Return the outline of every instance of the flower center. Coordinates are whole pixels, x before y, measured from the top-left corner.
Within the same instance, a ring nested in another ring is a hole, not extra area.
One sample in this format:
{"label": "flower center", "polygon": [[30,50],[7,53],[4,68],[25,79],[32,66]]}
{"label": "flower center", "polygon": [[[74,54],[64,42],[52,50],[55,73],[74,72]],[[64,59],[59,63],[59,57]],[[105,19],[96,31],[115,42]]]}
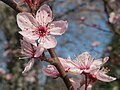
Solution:
{"label": "flower center", "polygon": [[40,36],[38,37],[42,37],[45,36],[48,32],[46,27],[44,26],[39,25],[41,26],[37,27],[37,34]]}
{"label": "flower center", "polygon": [[32,56],[33,58],[36,52],[36,50],[33,50],[32,52]]}

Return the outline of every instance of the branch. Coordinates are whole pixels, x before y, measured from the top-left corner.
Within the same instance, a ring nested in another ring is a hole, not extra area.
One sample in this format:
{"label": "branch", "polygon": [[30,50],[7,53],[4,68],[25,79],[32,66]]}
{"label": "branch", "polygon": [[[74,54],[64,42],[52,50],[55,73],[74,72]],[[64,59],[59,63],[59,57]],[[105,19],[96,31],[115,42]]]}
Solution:
{"label": "branch", "polygon": [[[49,52],[54,61],[52,64],[56,67],[61,76],[61,77],[66,85],[68,89],[69,90],[74,90],[74,89],[66,73],[65,72],[65,71],[57,56],[53,48],[47,50],[49,51]],[[16,11],[19,12],[23,12],[23,11],[16,3],[11,0],[0,0],[2,1],[8,5]],[[44,2],[45,1],[47,0],[41,0],[40,3],[40,4]]]}
{"label": "branch", "polygon": [[[108,0],[103,0],[104,10],[106,14],[107,18],[109,18],[109,11],[113,11],[113,10],[109,5],[107,1]],[[119,32],[116,31],[116,29],[113,24],[110,23],[108,24],[111,30],[116,34],[120,35]]]}
{"label": "branch", "polygon": [[19,12],[23,12],[22,8],[18,5],[12,0],[0,0],[12,8],[16,11]]}
{"label": "branch", "polygon": [[49,51],[49,52],[54,61],[52,64],[56,67],[59,72],[61,77],[66,85],[68,89],[69,90],[74,90],[74,89],[66,73],[65,72],[65,71],[57,56],[53,48],[47,50]]}

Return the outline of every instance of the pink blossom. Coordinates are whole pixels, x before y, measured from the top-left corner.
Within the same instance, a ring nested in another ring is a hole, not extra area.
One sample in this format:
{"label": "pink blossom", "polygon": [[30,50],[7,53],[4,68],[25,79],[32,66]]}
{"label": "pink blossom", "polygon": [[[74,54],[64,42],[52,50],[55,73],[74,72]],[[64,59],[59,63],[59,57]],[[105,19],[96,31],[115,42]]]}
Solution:
{"label": "pink blossom", "polygon": [[106,74],[109,70],[106,68],[107,69],[103,68],[100,70],[101,69],[96,69],[91,72],[90,73],[88,76],[90,80],[91,78],[92,82],[93,82],[97,80],[100,80],[106,82],[110,82],[116,80],[116,78],[109,76]]}
{"label": "pink blossom", "polygon": [[92,44],[93,47],[99,46],[101,43],[98,41],[94,41]]}
{"label": "pink blossom", "polygon": [[21,40],[21,45],[22,53],[21,51],[22,55],[24,55],[26,59],[26,57],[29,58],[35,58],[40,57],[41,53],[42,54],[44,50],[45,49],[40,46],[41,45],[37,46],[32,45],[27,41],[29,41],[28,38],[26,42],[26,40]]}
{"label": "pink blossom", "polygon": [[118,14],[114,14],[116,13],[112,12],[110,13],[109,22],[114,24],[115,23],[119,21],[120,19],[120,15]]}
{"label": "pink blossom", "polygon": [[80,16],[80,21],[85,21],[86,19],[86,17],[82,16],[81,18]]}
{"label": "pink blossom", "polygon": [[5,70],[2,68],[0,68],[0,75],[2,75],[6,74],[6,70]]}
{"label": "pink blossom", "polygon": [[[30,60],[25,67],[24,71],[22,73],[24,73],[30,70],[32,67],[34,63],[34,58],[37,58],[40,57],[44,50],[44,48],[43,48],[40,45],[39,46],[34,46],[29,43],[26,41],[25,40],[21,40],[21,49],[22,49],[22,53],[24,56],[22,59],[29,58]],[[28,41],[29,41],[29,40]]]}
{"label": "pink blossom", "polygon": [[5,75],[5,79],[7,80],[11,80],[13,77],[13,75],[9,73]]}
{"label": "pink blossom", "polygon": [[52,48],[54,48],[56,46],[57,42],[54,36],[58,35],[62,35],[67,29],[68,25],[67,21],[59,20],[61,21],[53,21],[52,23],[52,12],[48,5],[44,4],[46,5],[41,6],[37,12],[36,15],[35,19],[32,15],[32,14],[25,12],[19,13],[17,16],[17,21],[19,28],[23,31],[18,32],[26,38],[30,39],[32,41],[36,41],[45,48],[47,49]]}
{"label": "pink blossom", "polygon": [[[47,68],[43,68],[42,70],[47,76],[60,77],[60,75],[58,71],[55,66],[51,65],[48,65]],[[60,62],[63,66],[66,72],[68,72],[69,68],[67,65],[66,59],[61,58],[59,57]]]}
{"label": "pink blossom", "polygon": [[85,52],[81,54],[75,59],[77,60],[71,61],[70,60],[66,62],[70,63],[67,65],[72,64],[69,66],[71,66],[69,71],[75,74],[82,74],[80,73],[84,74],[89,73],[93,70],[97,68],[100,68],[106,61],[107,63],[108,57],[106,57],[102,59],[103,58],[96,60],[94,60],[91,55],[87,52]]}
{"label": "pink blossom", "polygon": [[43,68],[42,70],[47,76],[58,77],[60,76],[58,71],[57,71],[56,67],[52,65],[48,65],[47,68]]}

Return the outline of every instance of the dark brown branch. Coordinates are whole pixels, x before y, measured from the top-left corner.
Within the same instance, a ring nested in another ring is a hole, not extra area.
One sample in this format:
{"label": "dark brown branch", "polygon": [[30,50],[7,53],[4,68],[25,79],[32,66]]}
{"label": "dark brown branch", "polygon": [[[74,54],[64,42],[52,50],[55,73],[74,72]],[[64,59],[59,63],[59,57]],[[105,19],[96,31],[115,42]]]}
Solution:
{"label": "dark brown branch", "polygon": [[59,72],[61,77],[65,83],[68,89],[69,90],[74,90],[72,85],[66,73],[65,72],[65,71],[57,56],[53,48],[47,50],[49,51],[49,52],[54,61],[52,64],[56,67]]}
{"label": "dark brown branch", "polygon": [[13,0],[0,0],[12,8],[16,11],[19,12],[23,12],[22,8],[16,4]]}

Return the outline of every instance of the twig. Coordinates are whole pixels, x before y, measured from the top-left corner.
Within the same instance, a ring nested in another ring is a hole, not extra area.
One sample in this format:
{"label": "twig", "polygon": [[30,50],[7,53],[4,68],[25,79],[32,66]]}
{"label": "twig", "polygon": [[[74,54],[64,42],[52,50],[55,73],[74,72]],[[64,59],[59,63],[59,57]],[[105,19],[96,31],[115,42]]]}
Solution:
{"label": "twig", "polygon": [[19,12],[23,12],[23,9],[12,0],[0,0],[12,8],[16,11]]}
{"label": "twig", "polygon": [[87,75],[85,75],[85,90],[87,90],[87,84],[88,86],[87,79]]}
{"label": "twig", "polygon": [[84,25],[89,27],[96,28],[101,31],[109,33],[112,33],[112,31],[109,31],[107,30],[97,26],[97,23],[95,27],[94,24],[91,25],[84,22],[79,23],[81,24],[85,24]]}

